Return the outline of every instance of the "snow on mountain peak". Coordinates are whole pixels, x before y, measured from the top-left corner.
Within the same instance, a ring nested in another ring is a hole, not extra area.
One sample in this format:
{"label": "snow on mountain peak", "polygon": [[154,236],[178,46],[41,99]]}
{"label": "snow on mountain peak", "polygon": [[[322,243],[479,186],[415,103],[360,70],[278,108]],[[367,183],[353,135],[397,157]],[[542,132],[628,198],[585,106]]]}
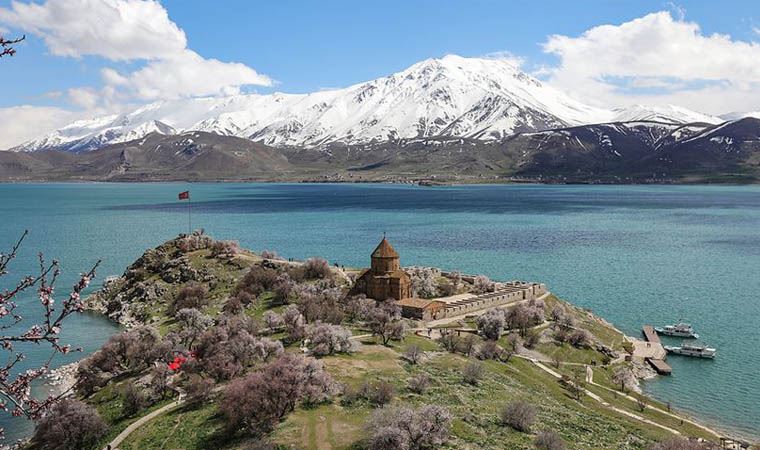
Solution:
{"label": "snow on mountain peak", "polygon": [[499,139],[515,133],[618,120],[710,121],[716,119],[677,107],[654,108],[641,106],[610,111],[586,105],[524,73],[514,61],[491,58],[465,58],[454,54],[421,61],[397,73],[344,88],[304,94],[273,93],[268,95],[248,94],[223,97],[206,97],[154,102],[128,113],[75,122],[48,135],[15,148],[21,152],[55,148],[76,152],[90,150],[104,145],[140,138],[151,132],[170,134],[196,130],[247,138],[270,145],[315,147],[334,142],[358,144],[403,138],[446,136]]}

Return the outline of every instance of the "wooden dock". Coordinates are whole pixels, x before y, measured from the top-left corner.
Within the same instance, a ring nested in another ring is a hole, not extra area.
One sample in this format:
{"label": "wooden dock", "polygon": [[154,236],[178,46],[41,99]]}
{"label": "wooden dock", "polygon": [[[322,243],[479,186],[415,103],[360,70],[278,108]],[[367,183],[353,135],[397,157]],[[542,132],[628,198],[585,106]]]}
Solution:
{"label": "wooden dock", "polygon": [[645,339],[649,342],[655,344],[660,344],[661,342],[659,336],[651,325],[644,325],[642,328]]}
{"label": "wooden dock", "polygon": [[658,374],[663,375],[668,375],[672,374],[672,369],[664,360],[651,358],[647,358],[646,360],[654,369]]}
{"label": "wooden dock", "polygon": [[646,349],[642,349],[642,353],[646,355],[644,358],[654,369],[659,374],[664,375],[668,375],[672,374],[672,368],[664,361],[666,354],[667,354],[662,345],[659,336],[651,325],[644,325],[642,329],[646,342]]}

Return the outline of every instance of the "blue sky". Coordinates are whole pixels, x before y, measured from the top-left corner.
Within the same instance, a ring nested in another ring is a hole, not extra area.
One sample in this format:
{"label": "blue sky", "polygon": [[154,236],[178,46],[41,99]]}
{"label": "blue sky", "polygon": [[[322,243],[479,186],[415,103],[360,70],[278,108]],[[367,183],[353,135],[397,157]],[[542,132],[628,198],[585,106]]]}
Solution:
{"label": "blue sky", "polygon": [[[140,13],[146,18],[155,13],[156,23],[148,31],[140,24],[127,24],[122,31],[137,36],[134,46],[145,50],[136,55],[121,43],[100,38],[114,28],[114,16],[81,0],[36,0],[39,9],[19,9],[31,2],[0,0],[0,27],[10,36],[26,32],[27,38],[15,57],[0,61],[0,80],[8,87],[0,99],[0,109],[20,106],[53,108],[90,115],[163,98],[242,91],[299,93],[346,86],[401,70],[418,61],[451,53],[473,57],[505,52],[521,59],[524,70],[578,97],[595,97],[596,103],[675,103],[714,114],[736,109],[760,109],[760,97],[749,100],[738,94],[719,101],[708,100],[727,82],[734,93],[745,80],[752,91],[760,79],[755,51],[760,55],[760,6],[754,1],[683,1],[675,3],[658,1],[440,1],[235,1],[165,0]],[[178,82],[176,77],[150,85],[148,78],[157,78],[174,69],[180,78],[194,70],[225,82],[203,87],[199,78]],[[653,57],[628,63],[624,55],[642,53],[636,44],[653,35],[661,36],[644,47]],[[132,7],[143,0],[100,0],[107,6]],[[716,53],[730,55],[719,70],[709,67]],[[665,48],[671,41],[694,52],[683,52]],[[570,40],[552,40],[554,51],[545,48],[554,34]],[[587,42],[580,38],[591,29],[598,33]],[[738,79],[729,72],[738,66],[744,78]],[[54,48],[65,31],[67,42]],[[150,70],[136,76],[139,70],[148,66]],[[171,52],[184,55],[177,61]],[[668,16],[652,17],[659,11]]]}

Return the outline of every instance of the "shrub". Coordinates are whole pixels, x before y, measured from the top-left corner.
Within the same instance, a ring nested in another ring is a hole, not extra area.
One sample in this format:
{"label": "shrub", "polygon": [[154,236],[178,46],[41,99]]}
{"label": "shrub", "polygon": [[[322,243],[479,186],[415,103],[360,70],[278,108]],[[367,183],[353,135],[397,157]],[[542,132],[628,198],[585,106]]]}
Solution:
{"label": "shrub", "polygon": [[482,363],[477,361],[471,361],[466,364],[462,370],[463,381],[468,384],[477,385],[482,379],[484,375],[484,367]]}
{"label": "shrub", "polygon": [[270,332],[274,332],[278,329],[283,326],[283,318],[277,313],[273,311],[266,311],[263,315],[263,321],[267,328],[269,328]]}
{"label": "shrub", "polygon": [[504,355],[504,352],[495,341],[489,341],[486,341],[479,346],[477,353],[477,357],[482,360],[501,360]]}
{"label": "shrub", "polygon": [[193,373],[190,377],[185,387],[186,397],[189,404],[198,404],[206,402],[210,398],[214,384],[212,380]]}
{"label": "shrub", "polygon": [[207,295],[209,290],[204,285],[197,283],[191,283],[181,288],[170,308],[172,315],[182,309],[189,308],[200,309],[208,303]]}
{"label": "shrub", "polygon": [[439,448],[448,441],[452,417],[446,408],[435,405],[425,405],[415,410],[408,407],[393,407],[389,406],[376,410],[371,416],[367,424],[369,437],[368,446],[370,450],[391,450],[400,449],[417,450],[435,448]]}
{"label": "shrub", "polygon": [[300,403],[313,404],[324,402],[337,392],[336,386],[329,374],[323,370],[321,363],[316,359],[285,353],[277,359],[266,365],[263,369],[232,381],[225,389],[220,409],[230,429],[235,431],[242,430],[255,435],[260,435],[269,431]]}
{"label": "shrub", "polygon": [[332,277],[332,272],[328,263],[325,259],[319,258],[309,258],[304,263],[302,267],[303,269],[303,274],[306,279],[326,279]]}
{"label": "shrub", "polygon": [[500,414],[500,419],[502,424],[507,425],[518,431],[529,433],[531,427],[535,422],[536,411],[532,405],[522,400],[516,400],[506,405],[502,410]]}
{"label": "shrub", "polygon": [[238,254],[241,250],[237,241],[229,240],[217,240],[212,243],[210,249],[212,257],[230,258]]}
{"label": "shrub", "polygon": [[458,349],[463,355],[467,356],[471,356],[474,352],[477,345],[477,339],[475,335],[469,333],[462,337],[459,341]]}
{"label": "shrub", "polygon": [[403,353],[403,357],[412,364],[417,364],[422,357],[423,353],[419,346],[415,345],[411,345],[405,348]]}
{"label": "shrub", "polygon": [[123,390],[122,395],[123,398],[122,403],[122,415],[126,417],[130,417],[135,415],[147,405],[148,401],[147,397],[143,391],[132,382],[128,382]]}
{"label": "shrub", "polygon": [[460,338],[457,334],[450,332],[445,332],[445,330],[442,330],[442,333],[444,333],[439,340],[439,342],[444,349],[449,352],[454,353],[458,350],[459,346],[459,342]]}
{"label": "shrub", "polygon": [[84,450],[94,448],[101,437],[105,435],[107,427],[94,408],[76,399],[65,399],[55,405],[51,409],[39,422],[34,434],[33,441],[45,449],[54,450]]}
{"label": "shrub", "polygon": [[418,394],[422,394],[427,391],[431,383],[430,377],[426,373],[422,373],[413,377],[408,380],[408,389],[412,392]]}
{"label": "shrub", "polygon": [[546,430],[538,433],[534,441],[534,444],[537,449],[544,450],[565,450],[566,448],[565,444],[559,434],[554,431],[550,430]]}
{"label": "shrub", "polygon": [[241,292],[245,292],[255,298],[267,291],[271,291],[275,286],[279,279],[279,275],[277,270],[259,265],[254,265],[238,283],[235,289],[235,293]]}
{"label": "shrub", "polygon": [[263,250],[260,255],[262,259],[277,260],[282,260],[282,258],[278,255],[276,251],[264,250]]}
{"label": "shrub", "polygon": [[352,334],[349,330],[341,326],[322,323],[318,323],[309,327],[306,334],[312,347],[311,350],[313,354],[320,356],[331,355],[335,353],[349,353],[355,351],[355,347],[351,338]]}
{"label": "shrub", "polygon": [[372,404],[380,406],[385,405],[391,402],[395,395],[395,387],[390,383],[384,381],[380,381],[372,385],[366,384],[369,388],[366,397]]}
{"label": "shrub", "polygon": [[578,329],[571,333],[568,337],[568,342],[572,345],[579,348],[587,348],[591,345],[592,337],[590,333],[586,330],[582,329]]}
{"label": "shrub", "polygon": [[473,284],[473,291],[476,293],[481,294],[489,292],[493,292],[495,289],[495,284],[487,276],[483,275],[479,275],[475,277]]}

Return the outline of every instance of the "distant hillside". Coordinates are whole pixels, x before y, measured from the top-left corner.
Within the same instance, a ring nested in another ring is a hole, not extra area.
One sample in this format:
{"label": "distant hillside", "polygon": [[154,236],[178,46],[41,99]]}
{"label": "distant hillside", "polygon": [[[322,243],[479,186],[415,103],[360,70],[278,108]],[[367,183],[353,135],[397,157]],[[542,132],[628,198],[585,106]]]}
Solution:
{"label": "distant hillside", "polygon": [[191,132],[175,135],[152,133],[143,138],[80,154],[53,151],[24,153],[0,152],[0,180],[91,180],[102,181],[221,180],[294,181],[414,181],[434,179],[444,182],[496,182],[525,181],[559,183],[634,183],[731,182],[754,183],[760,181],[760,119],[745,118],[717,125],[703,123],[679,124],[649,121],[619,122],[561,128],[541,132],[520,133],[498,141],[447,137],[404,139],[358,145],[330,144],[320,149],[297,147],[274,148],[245,139],[204,132]]}

